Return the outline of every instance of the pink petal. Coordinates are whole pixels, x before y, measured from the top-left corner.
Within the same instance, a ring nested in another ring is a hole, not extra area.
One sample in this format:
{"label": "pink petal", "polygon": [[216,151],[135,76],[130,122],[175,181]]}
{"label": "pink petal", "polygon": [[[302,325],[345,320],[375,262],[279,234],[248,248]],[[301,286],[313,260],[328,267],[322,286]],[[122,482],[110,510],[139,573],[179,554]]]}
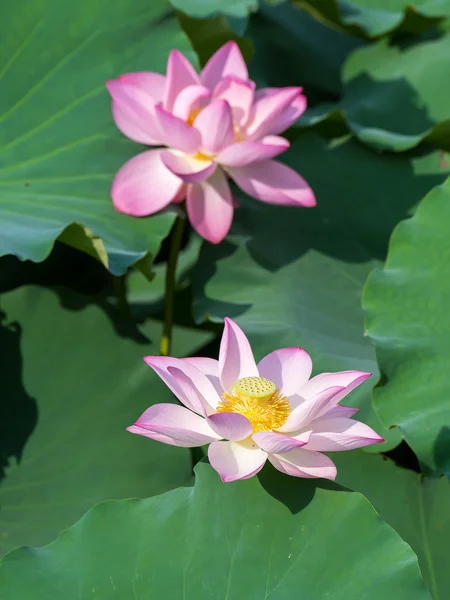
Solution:
{"label": "pink petal", "polygon": [[217,162],[226,166],[235,167],[241,167],[256,162],[260,162],[276,156],[280,154],[289,148],[289,142],[283,138],[275,136],[268,136],[259,142],[255,142],[245,141],[233,144],[221,151],[217,157]]}
{"label": "pink petal", "polygon": [[184,447],[194,447],[203,445],[221,438],[210,427],[206,421],[202,418],[183,407],[172,404],[156,404],[145,411],[133,426],[127,428],[128,431],[172,445]]}
{"label": "pink petal", "polygon": [[174,104],[180,92],[189,86],[196,85],[200,85],[200,78],[188,60],[177,50],[172,50],[169,55],[167,67],[166,84],[163,106],[168,112],[172,111]]}
{"label": "pink petal", "polygon": [[304,112],[307,106],[307,101],[305,95],[299,95],[278,117],[273,120],[270,127],[270,134],[278,134],[283,132],[291,126]]}
{"label": "pink petal", "polygon": [[160,102],[163,100],[166,83],[166,77],[160,73],[148,72],[132,72],[134,73],[129,73],[119,76],[118,81],[124,84],[130,85],[140,89],[146,93],[152,99],[155,104]]}
{"label": "pink petal", "polygon": [[113,181],[111,192],[114,206],[118,211],[135,216],[145,216],[159,211],[171,202],[178,194],[183,182],[165,167],[161,159],[161,150],[150,150],[137,155],[131,159],[120,168]]}
{"label": "pink petal", "polygon": [[273,432],[260,432],[253,434],[252,438],[263,450],[269,453],[275,453],[275,454],[288,452],[296,448],[304,446],[308,442],[309,435],[303,440],[295,439],[279,433]]}
{"label": "pink petal", "polygon": [[[318,452],[310,451],[302,448],[298,448],[287,453],[275,455],[269,455],[269,460],[275,468],[284,473],[295,477],[312,478],[322,478],[334,480],[337,473],[335,465],[329,457]],[[214,442],[215,444],[224,442]]]}
{"label": "pink petal", "polygon": [[200,146],[201,137],[198,131],[179,118],[166,111],[159,105],[155,107],[156,119],[158,123],[161,138],[164,144],[168,146],[189,154],[195,154]]}
{"label": "pink petal", "polygon": [[211,92],[206,87],[199,85],[194,85],[187,87],[180,92],[176,99],[173,107],[172,114],[183,120],[187,121],[191,114],[191,112],[203,108],[208,102],[211,96]]}
{"label": "pink petal", "polygon": [[183,360],[193,365],[206,375],[209,377],[219,377],[219,361],[215,359],[208,357],[187,357],[183,359]]}
{"label": "pink petal", "polygon": [[228,167],[227,171],[241,189],[251,196],[270,204],[291,206],[299,205],[307,207],[315,206],[316,202],[313,192],[305,180],[290,167],[272,160],[266,160],[241,167]]}
{"label": "pink petal", "polygon": [[328,412],[328,414],[314,421],[311,425],[312,432],[307,445],[307,449],[321,451],[341,451],[354,449],[377,443],[383,442],[385,440],[368,426],[358,421],[343,417],[330,417]]}
{"label": "pink petal", "polygon": [[219,474],[223,482],[231,482],[237,480],[247,479],[258,473],[264,465],[267,458],[267,453],[257,447],[252,448],[249,444],[230,441],[231,442],[214,442],[209,446],[208,455],[209,461],[211,465]]}
{"label": "pink petal", "polygon": [[209,60],[201,72],[200,77],[203,84],[211,90],[214,90],[219,81],[229,75],[233,75],[243,80],[248,79],[248,71],[244,60],[238,46],[234,41],[230,41],[221,47]]}
{"label": "pink petal", "polygon": [[294,432],[305,427],[314,420],[331,410],[338,402],[340,392],[345,388],[336,386],[322,391],[302,402],[292,410],[285,423],[277,430],[280,432]]}
{"label": "pink petal", "polygon": [[154,111],[154,106],[165,84],[164,76],[154,73],[135,73],[122,76],[115,80],[107,81],[106,85],[112,97],[112,109],[113,117],[117,126],[122,133],[134,141],[150,145],[160,144],[160,134]]}
{"label": "pink petal", "polygon": [[248,121],[252,107],[254,96],[255,85],[253,81],[246,80],[242,80],[234,76],[227,76],[219,82],[214,91],[214,98],[226,100],[231,107],[234,122],[242,126]]}
{"label": "pink petal", "polygon": [[371,373],[350,370],[348,371],[329,373],[323,373],[316,376],[309,380],[299,392],[300,396],[306,399],[314,395],[331,387],[337,386],[344,387],[343,391],[339,394],[337,402],[339,402],[354,389],[371,376]]}
{"label": "pink petal", "polygon": [[[148,356],[143,359],[157,374],[164,382],[178,399],[188,408],[193,411],[203,415],[205,411],[205,403],[212,407],[216,407],[220,399],[214,387],[205,375],[194,366],[181,359],[171,357],[157,356]],[[185,381],[181,381],[170,372],[170,368],[178,369],[178,371],[182,372],[191,383],[191,387],[187,386]],[[194,394],[192,387],[197,391]]]}
{"label": "pink petal", "polygon": [[220,345],[219,360],[220,378],[223,389],[227,391],[240,379],[244,377],[255,376],[259,376],[259,372],[257,367],[249,341],[239,326],[229,318],[224,318],[224,329]]}
{"label": "pink petal", "polygon": [[234,211],[231,191],[227,182],[226,178],[221,170],[217,169],[209,179],[197,184],[190,184],[187,193],[187,211],[190,222],[199,235],[212,243],[219,243],[227,234],[231,226]]}
{"label": "pink petal", "polygon": [[175,175],[187,183],[197,183],[209,178],[214,172],[217,166],[217,162],[196,159],[192,156],[173,150],[163,150],[161,153],[161,158],[166,167]]}
{"label": "pink petal", "polygon": [[[218,360],[206,357],[190,357],[182,359],[191,364],[201,371],[207,377],[214,387],[217,393],[218,397],[222,397],[223,391],[220,381],[219,372],[219,362]],[[214,405],[213,408],[217,408]]]}
{"label": "pink petal", "polygon": [[202,150],[207,154],[215,154],[219,152],[228,145],[233,143],[235,135],[233,125],[232,114],[230,106],[225,100],[216,100],[202,110],[195,121],[195,128],[201,135],[201,144]]}
{"label": "pink petal", "polygon": [[207,421],[210,426],[220,437],[228,440],[237,441],[243,440],[251,435],[253,430],[253,427],[250,421],[243,415],[236,413],[226,412],[224,413],[217,413],[210,416]]}
{"label": "pink petal", "polygon": [[194,384],[191,378],[189,377],[182,371],[176,367],[168,366],[167,371],[170,375],[174,377],[179,386],[179,389],[187,400],[186,403],[190,406],[195,407],[196,411],[205,417],[215,412],[214,410],[206,399]]}
{"label": "pink petal", "polygon": [[[307,102],[306,97],[300,94],[295,97],[293,101],[286,106],[278,115],[271,119],[270,124],[270,128],[266,133],[277,134],[283,132],[291,126],[301,115],[306,110]],[[255,99],[258,103],[264,98],[276,96],[280,93],[280,88],[266,88],[258,90],[255,94]]]}
{"label": "pink petal", "polygon": [[284,395],[289,397],[303,387],[310,377],[312,369],[312,361],[308,353],[299,347],[293,347],[276,350],[269,354],[258,363],[258,369],[260,376],[264,377],[275,383],[279,391]]}
{"label": "pink petal", "polygon": [[187,191],[187,184],[183,183],[177,195],[173,198],[172,203],[180,203],[184,201],[186,197]]}
{"label": "pink petal", "polygon": [[351,417],[359,411],[359,410],[360,409],[342,405],[338,405],[333,408],[328,412],[326,416],[329,417],[333,416],[334,417],[344,417],[349,418]]}
{"label": "pink petal", "polygon": [[294,87],[286,87],[277,89],[261,90],[255,94],[255,101],[253,107],[253,115],[252,119],[246,128],[246,133],[249,140],[254,141],[266,135],[278,133],[280,130],[273,127],[281,118],[285,119],[285,112],[298,98],[302,92],[302,88]]}

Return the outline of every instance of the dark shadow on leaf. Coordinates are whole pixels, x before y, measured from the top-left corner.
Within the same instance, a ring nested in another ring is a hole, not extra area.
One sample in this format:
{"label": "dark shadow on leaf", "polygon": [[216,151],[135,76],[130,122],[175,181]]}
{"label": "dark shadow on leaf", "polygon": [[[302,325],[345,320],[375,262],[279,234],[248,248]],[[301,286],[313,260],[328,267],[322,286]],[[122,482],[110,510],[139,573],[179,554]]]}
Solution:
{"label": "dark shadow on leaf", "polygon": [[[193,352],[192,356],[209,357],[216,359],[218,359],[220,349],[220,345],[223,328],[222,324],[213,325],[213,328],[217,336],[209,342],[203,346],[199,348],[194,352]],[[211,330],[211,327],[208,329]]]}
{"label": "dark shadow on leaf", "polygon": [[434,462],[438,469],[438,473],[444,473],[448,477],[450,477],[450,426],[442,426],[435,441],[433,449],[433,454]]}
{"label": "dark shadow on leaf", "polygon": [[382,454],[386,459],[390,459],[394,461],[396,465],[419,473],[421,472],[420,464],[415,454],[405,440],[402,440],[400,444],[393,449],[386,452]]}
{"label": "dark shadow on leaf", "polygon": [[[436,41],[442,38],[445,33],[439,30],[439,23],[443,21],[443,17],[427,17],[426,19],[418,13],[413,10],[412,12],[408,6],[405,20],[401,27],[393,32],[390,42],[392,46],[396,46],[403,50],[405,50],[418,44],[424,42]],[[422,22],[416,21],[417,16]]]}
{"label": "dark shadow on leaf", "polygon": [[252,78],[264,85],[279,87],[298,85],[303,87],[308,99],[309,105],[326,100],[337,98],[341,92],[341,85],[340,71],[348,55],[357,48],[364,45],[364,41],[349,35],[314,18],[309,12],[286,2],[276,6],[269,6],[265,3],[261,3],[260,10],[253,15],[246,33],[254,43],[255,51],[254,59],[250,63],[250,71]]}
{"label": "dark shadow on leaf", "polygon": [[12,458],[19,462],[21,458],[26,442],[36,426],[38,415],[37,403],[28,393],[23,384],[22,377],[23,364],[21,349],[21,329],[18,322],[9,322],[6,314],[0,310],[0,379],[2,387],[2,398],[0,404],[0,480],[5,476],[5,469]]}
{"label": "dark shadow on leaf", "polygon": [[[242,251],[244,263],[242,273],[251,264],[242,249],[246,249],[254,261],[270,274],[294,262],[312,251],[349,263],[365,263],[385,259],[390,236],[395,226],[402,220],[412,215],[416,206],[431,188],[442,183],[448,174],[434,149],[424,145],[407,153],[386,155],[369,149],[351,137],[331,144],[316,135],[306,132],[286,154],[286,162],[307,180],[314,191],[318,205],[313,208],[271,206],[246,196],[233,188],[242,205],[237,211],[228,240],[214,249],[209,244],[203,247],[195,278],[196,288],[204,298],[209,296],[206,289],[221,263],[233,254]],[[243,313],[247,307],[233,305],[234,315]],[[419,172],[424,163],[431,174]],[[228,273],[232,290],[232,274]],[[214,302],[220,302],[220,298],[214,298]],[[229,315],[231,308],[226,306]]]}
{"label": "dark shadow on leaf", "polygon": [[296,514],[306,507],[312,500],[317,488],[335,491],[350,491],[345,488],[333,482],[321,479],[309,479],[292,477],[284,474],[275,469],[270,463],[266,463],[262,471],[258,474],[258,478],[263,488],[273,497],[282,503],[294,514]]}
{"label": "dark shadow on leaf", "polygon": [[46,259],[39,263],[28,261],[21,261],[13,256],[7,256],[0,258],[0,293],[15,289],[23,285],[30,284],[66,287],[84,295],[93,297],[102,293],[109,284],[110,276],[103,265],[90,256],[86,254],[59,242],[56,242],[52,251]]}
{"label": "dark shadow on leaf", "polygon": [[146,345],[151,341],[148,337],[141,332],[132,318],[127,315],[122,314],[120,310],[106,298],[101,296],[94,297],[78,294],[67,288],[55,287],[53,289],[58,295],[62,306],[73,311],[80,311],[88,306],[93,304],[102,309],[109,318],[111,323],[114,327],[118,336],[130,339],[139,344]]}
{"label": "dark shadow on leaf", "polygon": [[31,284],[50,287],[56,292],[63,307],[73,311],[80,311],[90,305],[95,305],[102,309],[108,317],[120,337],[132,339],[137,343],[146,344],[150,341],[142,334],[130,316],[120,311],[115,303],[110,299],[114,297],[113,277],[100,263],[90,256],[56,241],[55,246],[48,258],[40,263],[34,263],[30,261],[23,262],[13,256],[0,257],[0,293],[11,291],[21,286]]}

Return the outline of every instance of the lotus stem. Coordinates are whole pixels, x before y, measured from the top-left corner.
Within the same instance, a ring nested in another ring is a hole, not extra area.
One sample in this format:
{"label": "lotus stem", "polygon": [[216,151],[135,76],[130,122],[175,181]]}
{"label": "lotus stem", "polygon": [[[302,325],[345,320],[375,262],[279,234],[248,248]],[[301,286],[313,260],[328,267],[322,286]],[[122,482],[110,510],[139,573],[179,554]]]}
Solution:
{"label": "lotus stem", "polygon": [[180,250],[185,220],[183,217],[177,216],[171,234],[171,241],[166,271],[165,286],[164,312],[163,331],[160,344],[160,355],[165,356],[170,355],[172,342],[172,331],[175,287],[176,283],[176,270],[178,255]]}

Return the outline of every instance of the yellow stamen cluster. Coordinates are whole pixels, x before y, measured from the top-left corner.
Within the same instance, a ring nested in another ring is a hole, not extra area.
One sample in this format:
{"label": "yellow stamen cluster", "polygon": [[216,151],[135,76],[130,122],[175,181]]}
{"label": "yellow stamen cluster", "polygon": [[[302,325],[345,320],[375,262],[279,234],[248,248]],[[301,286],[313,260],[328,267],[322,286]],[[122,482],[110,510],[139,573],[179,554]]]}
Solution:
{"label": "yellow stamen cluster", "polygon": [[186,121],[188,125],[193,126],[195,120],[200,113],[203,109],[202,107],[198,107],[191,110]]}
{"label": "yellow stamen cluster", "polygon": [[243,133],[240,127],[237,123],[233,123],[233,127],[235,136],[235,143],[237,143],[243,141],[245,138]]}
{"label": "yellow stamen cluster", "polygon": [[248,418],[252,424],[254,433],[264,431],[271,431],[280,427],[285,423],[291,411],[289,401],[277,389],[274,383],[262,377],[246,377],[237,381],[230,392],[225,392],[217,408],[217,412],[235,412],[243,415]]}
{"label": "yellow stamen cluster", "polygon": [[[197,117],[203,109],[203,107],[198,107],[190,110],[190,112],[186,121],[187,124],[192,127]],[[233,126],[235,137],[235,143],[242,142],[245,138],[244,134],[242,131],[241,127],[234,121]]]}
{"label": "yellow stamen cluster", "polygon": [[214,155],[208,155],[203,153],[199,151],[199,152],[196,153],[194,157],[196,160],[207,161],[209,162],[214,159]]}

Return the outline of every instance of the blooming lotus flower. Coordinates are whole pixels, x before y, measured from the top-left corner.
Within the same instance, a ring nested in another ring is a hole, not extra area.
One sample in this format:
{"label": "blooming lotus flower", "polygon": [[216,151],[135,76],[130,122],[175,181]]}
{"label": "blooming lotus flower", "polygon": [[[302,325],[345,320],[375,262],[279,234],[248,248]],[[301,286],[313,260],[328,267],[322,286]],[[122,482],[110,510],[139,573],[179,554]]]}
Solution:
{"label": "blooming lotus flower", "polygon": [[309,379],[312,369],[311,357],[300,347],[279,349],[269,354],[256,364],[250,345],[244,333],[231,319],[225,319],[225,326],[220,348],[219,360],[201,357],[180,359],[160,356],[149,356],[144,359],[184,405],[157,404],[147,409],[128,431],[176,446],[193,447],[209,444],[208,460],[224,482],[248,478],[260,472],[267,459],[281,472],[298,477],[335,479],[336,473],[335,464],[321,451],[339,451],[357,448],[384,441],[380,436],[367,426],[351,418],[358,409],[338,405],[347,394],[367,379],[371,374],[357,371],[349,371],[321,374]]}
{"label": "blooming lotus flower", "polygon": [[289,142],[278,135],[292,124],[306,108],[306,100],[300,87],[255,89],[254,81],[249,80],[246,65],[238,47],[233,41],[216,51],[199,75],[180,51],[174,50],[169,55],[166,75],[149,72],[129,73],[106,83],[112,98],[112,110],[115,123],[124,135],[137,142],[161,148],[146,151],[134,157],[119,170],[112,185],[112,198],[116,210],[135,216],[146,216],[161,210],[170,203],[186,200],[188,217],[199,234],[211,242],[218,243],[227,235],[233,218],[234,202],[227,180],[228,175],[248,194],[264,202],[281,205],[315,206],[314,194],[303,178],[290,168],[271,159],[289,148]]}

